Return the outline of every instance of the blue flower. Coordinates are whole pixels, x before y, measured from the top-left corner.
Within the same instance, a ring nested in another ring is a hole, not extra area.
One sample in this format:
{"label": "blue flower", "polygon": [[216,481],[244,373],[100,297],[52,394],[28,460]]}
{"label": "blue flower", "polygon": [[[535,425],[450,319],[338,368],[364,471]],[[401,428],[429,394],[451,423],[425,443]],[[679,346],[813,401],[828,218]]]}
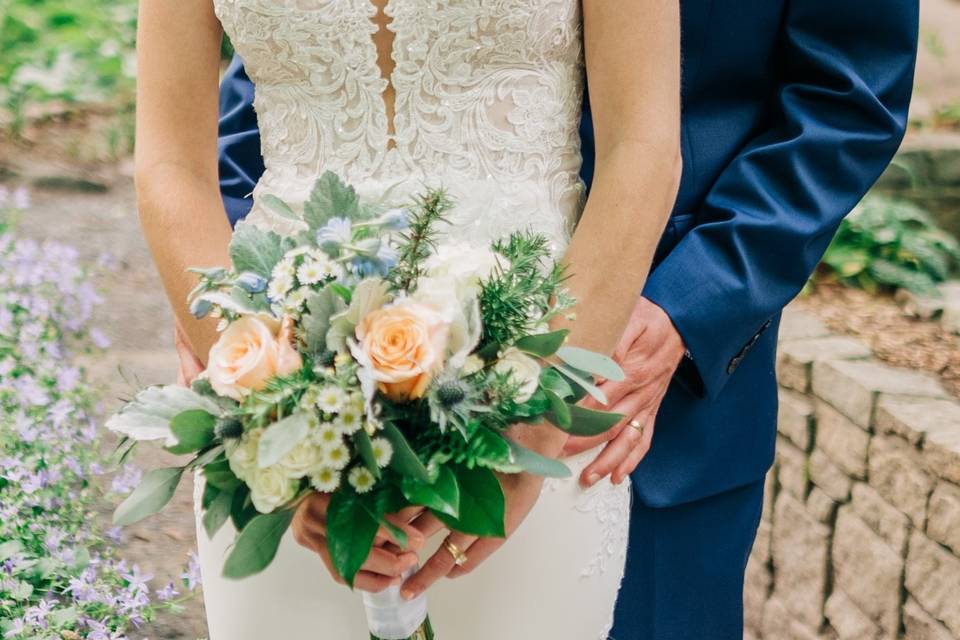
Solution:
{"label": "blue flower", "polygon": [[337,255],[342,246],[351,242],[353,235],[353,226],[350,220],[343,218],[331,218],[324,226],[317,230],[316,236],[318,245],[325,251],[333,255]]}

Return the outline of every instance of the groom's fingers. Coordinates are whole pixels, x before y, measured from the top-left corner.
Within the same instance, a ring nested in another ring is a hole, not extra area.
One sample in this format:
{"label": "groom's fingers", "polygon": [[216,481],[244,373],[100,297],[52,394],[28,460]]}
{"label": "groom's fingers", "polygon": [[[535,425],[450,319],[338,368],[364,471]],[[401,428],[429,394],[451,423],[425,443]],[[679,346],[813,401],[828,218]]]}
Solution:
{"label": "groom's fingers", "polygon": [[425,540],[429,539],[438,532],[446,528],[445,524],[429,511],[426,511],[411,522],[412,526],[419,530]]}
{"label": "groom's fingers", "polygon": [[[418,571],[405,582],[401,589],[401,594],[404,599],[410,600],[415,598],[428,589],[438,580],[448,575],[456,565],[456,560],[451,552],[444,543],[437,550]],[[447,539],[449,543],[469,557],[471,546],[478,538],[457,532],[453,532]]]}

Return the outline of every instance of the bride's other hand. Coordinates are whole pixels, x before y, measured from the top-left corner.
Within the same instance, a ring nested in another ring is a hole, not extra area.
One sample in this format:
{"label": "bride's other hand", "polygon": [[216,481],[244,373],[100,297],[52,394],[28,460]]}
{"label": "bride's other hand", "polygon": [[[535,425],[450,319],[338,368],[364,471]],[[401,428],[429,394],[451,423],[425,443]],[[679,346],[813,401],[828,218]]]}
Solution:
{"label": "bride's other hand", "polygon": [[185,386],[190,386],[195,379],[203,372],[205,367],[202,362],[197,356],[188,338],[179,321],[175,319],[174,340],[174,345],[178,360],[178,384]]}
{"label": "bride's other hand", "polygon": [[591,398],[584,402],[584,406],[624,414],[624,420],[605,433],[594,437],[570,437],[564,449],[564,455],[575,455],[607,442],[594,461],[583,470],[580,480],[583,486],[588,487],[609,475],[615,484],[619,484],[633,472],[647,453],[651,445],[657,413],[671,381],[685,353],[684,343],[666,312],[647,299],[641,298],[635,308],[622,339],[613,356],[624,370],[626,376],[623,382],[604,381],[599,385],[608,398],[608,405],[603,406]]}
{"label": "bride's other hand", "polygon": [[[385,527],[379,530],[369,557],[355,577],[354,588],[364,591],[378,593],[393,585],[399,585],[403,573],[418,563],[417,551],[422,547],[425,539],[422,533],[409,522],[423,510],[418,508],[411,508],[394,515],[385,516],[390,522],[404,531],[408,538],[406,547],[402,549]],[[330,494],[312,493],[300,503],[291,526],[295,541],[302,546],[319,554],[334,581],[345,584],[344,580],[334,569],[327,544],[326,533],[326,515],[330,500]]]}
{"label": "bride's other hand", "polygon": [[[543,484],[543,478],[529,474],[499,475],[506,502],[505,527],[507,538],[480,538],[455,531],[451,532],[445,541],[420,569],[403,584],[400,595],[409,601],[424,592],[440,579],[444,577],[454,578],[469,574],[498,550],[529,514],[539,497]],[[443,528],[443,524],[428,512],[419,517],[413,524],[428,538]],[[458,566],[454,555],[448,545],[465,555],[465,562]]]}

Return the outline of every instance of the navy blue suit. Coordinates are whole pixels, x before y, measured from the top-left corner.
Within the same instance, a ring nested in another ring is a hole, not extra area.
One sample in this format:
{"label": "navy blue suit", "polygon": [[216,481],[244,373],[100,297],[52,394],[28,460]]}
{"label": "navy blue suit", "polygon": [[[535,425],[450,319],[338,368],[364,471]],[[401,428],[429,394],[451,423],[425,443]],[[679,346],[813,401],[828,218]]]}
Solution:
{"label": "navy blue suit", "polygon": [[[742,579],[760,513],[763,478],[773,459],[777,409],[775,346],[780,311],[804,285],[841,221],[889,163],[905,132],[917,44],[919,0],[686,0],[681,3],[683,44],[683,174],[678,199],[643,294],[668,312],[692,355],[681,366],[659,412],[652,449],[633,475],[634,496],[628,568],[611,637],[617,640],[742,638]],[[248,196],[262,170],[250,82],[235,60],[222,87],[221,182],[227,212],[234,221],[249,209]],[[587,103],[582,124],[585,180],[589,186],[593,171],[593,129]]]}

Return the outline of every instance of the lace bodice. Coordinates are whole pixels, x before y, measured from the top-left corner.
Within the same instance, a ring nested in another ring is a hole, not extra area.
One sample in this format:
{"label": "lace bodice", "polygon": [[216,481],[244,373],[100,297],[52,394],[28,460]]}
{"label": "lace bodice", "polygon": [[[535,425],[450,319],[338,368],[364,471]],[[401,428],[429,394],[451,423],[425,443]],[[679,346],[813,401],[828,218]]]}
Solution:
{"label": "lace bodice", "polygon": [[[473,240],[487,240],[518,229],[531,228],[548,235],[560,247],[565,245],[583,202],[578,129],[583,83],[580,0],[389,0],[383,10],[392,36],[393,72],[386,78],[378,65],[376,41],[378,6],[371,0],[214,0],[217,14],[256,86],[256,100],[266,172],[255,190],[250,221],[289,233],[291,224],[260,205],[257,198],[270,192],[292,203],[305,201],[315,178],[325,170],[335,171],[369,198],[403,199],[426,186],[446,187],[457,200],[452,233]],[[394,115],[390,123],[384,93],[389,86],[394,90]]]}

